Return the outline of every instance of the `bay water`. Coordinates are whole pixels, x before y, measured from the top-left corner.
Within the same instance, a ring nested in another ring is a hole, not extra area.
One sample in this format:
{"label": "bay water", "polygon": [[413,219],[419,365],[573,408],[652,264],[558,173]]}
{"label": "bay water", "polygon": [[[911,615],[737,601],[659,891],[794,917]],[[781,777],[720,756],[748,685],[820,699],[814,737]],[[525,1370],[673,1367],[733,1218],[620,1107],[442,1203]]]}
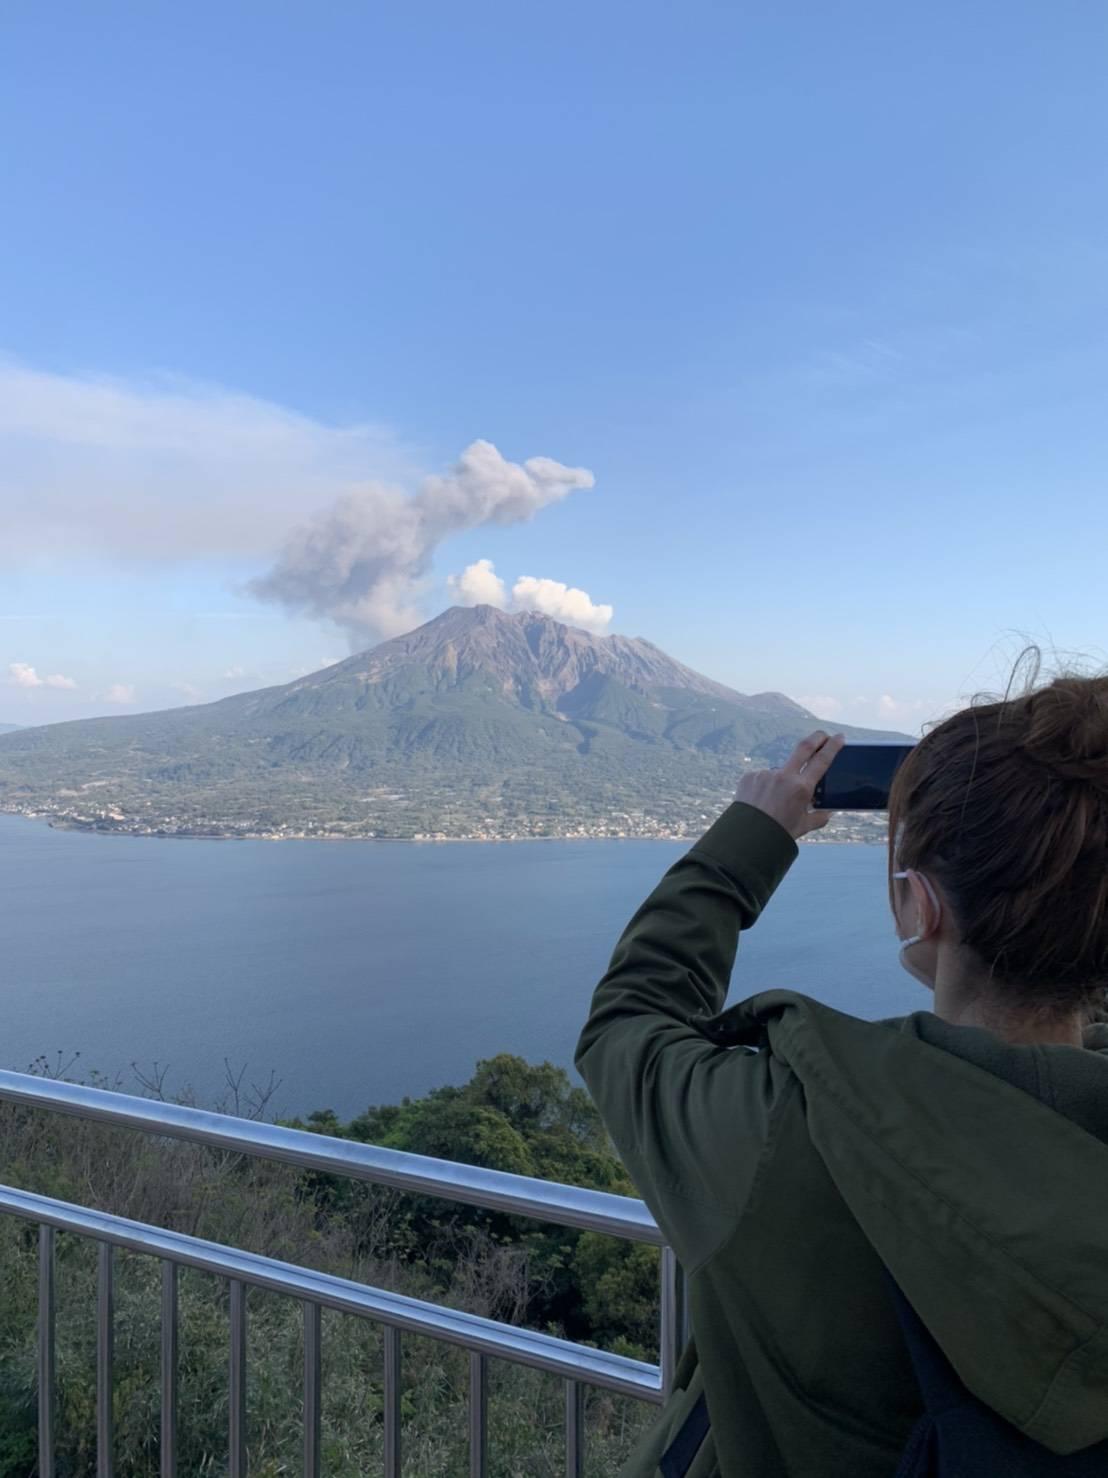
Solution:
{"label": "bay water", "polygon": [[[200,1105],[214,1105],[223,1095],[227,1062],[246,1085],[278,1080],[267,1115],[305,1114],[329,1106],[342,1117],[470,1077],[478,1059],[506,1051],[568,1067],[593,989],[627,920],[687,844],[656,841],[534,841],[507,843],[264,842],[119,837],[57,830],[23,817],[0,816],[0,1066],[22,1070],[41,1054],[62,1067],[79,1051],[70,1076],[96,1071],[138,1092],[131,1063],[147,1074],[160,1064],[169,1096],[191,1090]],[[900,969],[886,895],[884,848],[864,845],[807,844],[757,926],[742,938],[730,1001],[780,986],[870,1019],[929,1008],[931,996]]]}

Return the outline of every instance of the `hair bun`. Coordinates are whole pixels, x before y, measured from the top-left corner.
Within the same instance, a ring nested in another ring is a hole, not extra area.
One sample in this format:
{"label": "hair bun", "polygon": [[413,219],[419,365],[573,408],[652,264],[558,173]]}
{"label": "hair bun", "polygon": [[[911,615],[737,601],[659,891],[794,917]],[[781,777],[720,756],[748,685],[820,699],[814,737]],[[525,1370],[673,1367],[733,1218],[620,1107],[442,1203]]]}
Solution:
{"label": "hair bun", "polygon": [[1061,678],[1027,698],[1030,722],[1019,749],[1059,778],[1089,783],[1108,791],[1108,681],[1108,677],[1098,680]]}
{"label": "hair bun", "polygon": [[[1006,695],[966,707],[929,729],[897,770],[889,797],[889,900],[897,907],[892,868],[930,870],[942,887],[967,958],[980,972],[976,991],[986,1015],[1004,1026],[1026,1022],[1036,1030],[1054,1022],[1071,1024],[1074,1014],[1105,1003],[1108,969],[1108,674],[1086,677],[1066,673],[1048,685],[1012,693],[1018,669]],[[1038,660],[1029,681],[1038,682]]]}

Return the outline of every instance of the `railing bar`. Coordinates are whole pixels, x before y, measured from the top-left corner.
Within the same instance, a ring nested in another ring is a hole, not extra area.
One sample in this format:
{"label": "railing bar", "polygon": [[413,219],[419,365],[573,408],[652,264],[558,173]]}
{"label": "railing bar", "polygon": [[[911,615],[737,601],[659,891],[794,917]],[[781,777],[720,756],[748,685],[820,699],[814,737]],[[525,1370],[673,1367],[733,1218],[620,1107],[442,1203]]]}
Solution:
{"label": "railing bar", "polygon": [[401,1478],[401,1363],[400,1330],[386,1325],[383,1330],[383,1348],[384,1368],[383,1391],[384,1415],[384,1478]]}
{"label": "railing bar", "polygon": [[680,1325],[678,1303],[678,1285],[679,1269],[675,1253],[671,1247],[664,1246],[661,1253],[660,1266],[660,1361],[663,1398],[667,1399],[671,1391],[679,1353]]}
{"label": "railing bar", "polygon": [[142,1254],[168,1258],[182,1265],[300,1299],[311,1299],[325,1308],[360,1317],[528,1367],[657,1404],[661,1399],[658,1366],[458,1311],[233,1248],[55,1200],[30,1192],[0,1186],[0,1213],[6,1212],[68,1232],[103,1240]]}
{"label": "railing bar", "polygon": [[102,1241],[98,1245],[97,1344],[96,1447],[97,1455],[96,1466],[97,1478],[113,1478],[113,1379],[114,1311],[113,1264],[114,1248],[110,1243]]}
{"label": "railing bar", "polygon": [[583,1478],[584,1470],[584,1402],[585,1388],[581,1382],[574,1380],[566,1380],[565,1387],[566,1461],[565,1466],[566,1478]]}
{"label": "railing bar", "polygon": [[55,1228],[40,1224],[38,1241],[39,1253],[38,1324],[38,1478],[54,1478],[55,1468],[54,1433],[56,1355],[55,1330]]}
{"label": "railing bar", "polygon": [[229,1415],[229,1478],[246,1478],[247,1465],[246,1442],[246,1286],[240,1279],[231,1279],[229,1284],[230,1324]]}
{"label": "railing bar", "polygon": [[322,1311],[319,1304],[305,1300],[303,1308],[304,1360],[303,1393],[303,1478],[320,1478],[321,1468],[321,1381]]}
{"label": "railing bar", "polygon": [[659,1245],[664,1239],[642,1200],[388,1149],[181,1106],[0,1069],[0,1099],[178,1139],[204,1143],[248,1155],[290,1163],[408,1191]]}
{"label": "railing bar", "polygon": [[178,1264],[163,1258],[162,1265],[161,1339],[160,1478],[177,1478],[178,1337],[179,1300],[178,1295]]}
{"label": "railing bar", "polygon": [[471,1352],[469,1356],[469,1466],[470,1478],[487,1478],[488,1420],[487,1416],[488,1394],[487,1369],[487,1357],[477,1352]]}

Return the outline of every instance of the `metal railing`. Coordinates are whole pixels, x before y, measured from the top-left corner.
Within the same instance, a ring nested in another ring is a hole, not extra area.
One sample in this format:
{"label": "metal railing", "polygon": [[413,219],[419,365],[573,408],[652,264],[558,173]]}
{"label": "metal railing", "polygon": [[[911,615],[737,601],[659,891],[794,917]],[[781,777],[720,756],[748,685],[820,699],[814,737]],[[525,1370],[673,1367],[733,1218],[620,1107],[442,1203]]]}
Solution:
{"label": "metal railing", "polygon": [[627,1198],[8,1071],[0,1070],[0,1101],[7,1101],[339,1175],[661,1247],[660,1363],[651,1364],[230,1247],[12,1188],[0,1187],[0,1211],[39,1225],[38,1376],[39,1478],[54,1478],[55,1348],[55,1237],[57,1229],[94,1239],[98,1245],[97,1348],[97,1478],[112,1478],[113,1255],[116,1247],[158,1257],[162,1262],[160,1478],[177,1478],[177,1272],[183,1265],[227,1279],[230,1294],[229,1403],[229,1478],[246,1478],[246,1289],[257,1286],[300,1299],[304,1320],[303,1439],[305,1478],[320,1476],[322,1309],[365,1317],[384,1326],[383,1424],[385,1478],[400,1478],[401,1333],[428,1336],[469,1351],[469,1434],[471,1478],[486,1478],[488,1438],[487,1407],[488,1359],[497,1358],[559,1376],[565,1381],[566,1478],[581,1478],[584,1450],[584,1389],[593,1385],[652,1403],[665,1400],[686,1330],[682,1277],[675,1258],[642,1201]]}

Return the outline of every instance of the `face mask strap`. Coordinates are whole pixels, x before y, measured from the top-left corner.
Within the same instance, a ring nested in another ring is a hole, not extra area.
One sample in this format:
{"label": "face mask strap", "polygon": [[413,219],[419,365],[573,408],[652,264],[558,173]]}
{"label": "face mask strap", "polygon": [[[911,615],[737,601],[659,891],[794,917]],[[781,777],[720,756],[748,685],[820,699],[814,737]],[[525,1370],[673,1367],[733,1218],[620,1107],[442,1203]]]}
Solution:
{"label": "face mask strap", "polygon": [[[937,910],[941,911],[939,903],[933,887],[926,876],[917,872],[917,876],[921,879],[931,898]],[[920,933],[907,938],[900,943],[899,951],[902,955],[905,950],[922,941],[923,937]],[[892,873],[893,879],[907,879],[910,874],[908,870],[903,870]]]}

